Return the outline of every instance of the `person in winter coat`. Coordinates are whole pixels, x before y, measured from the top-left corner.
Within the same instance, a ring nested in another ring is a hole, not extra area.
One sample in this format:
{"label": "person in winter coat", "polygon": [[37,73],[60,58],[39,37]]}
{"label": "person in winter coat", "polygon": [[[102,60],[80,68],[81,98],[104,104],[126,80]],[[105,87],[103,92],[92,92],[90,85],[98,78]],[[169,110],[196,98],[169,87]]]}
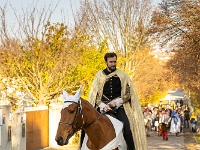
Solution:
{"label": "person in winter coat", "polygon": [[190,117],[190,121],[192,128],[192,132],[196,132],[196,128],[197,118],[194,111],[193,113],[192,111],[192,115]]}
{"label": "person in winter coat", "polygon": [[185,105],[184,114],[184,128],[189,128],[189,123],[190,117],[189,112],[190,114],[190,110],[188,106],[189,105]]}

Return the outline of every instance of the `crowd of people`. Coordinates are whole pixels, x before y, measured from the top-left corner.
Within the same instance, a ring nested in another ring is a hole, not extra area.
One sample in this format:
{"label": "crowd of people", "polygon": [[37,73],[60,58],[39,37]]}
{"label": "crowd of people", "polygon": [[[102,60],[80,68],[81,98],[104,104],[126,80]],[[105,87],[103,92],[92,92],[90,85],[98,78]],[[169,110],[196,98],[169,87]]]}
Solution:
{"label": "crowd of people", "polygon": [[163,140],[168,140],[168,132],[173,133],[178,137],[180,133],[180,132],[184,132],[184,128],[189,128],[191,124],[191,126],[192,132],[196,132],[196,128],[197,118],[194,112],[191,112],[190,108],[189,108],[188,104],[183,105],[183,100],[177,100],[172,107],[168,105],[167,104],[164,108],[161,102],[158,106],[151,106],[149,103],[145,108],[143,112],[144,116],[145,128],[146,132],[146,136],[149,137],[150,135],[150,130],[152,131],[156,131],[158,134],[158,136],[162,136]]}

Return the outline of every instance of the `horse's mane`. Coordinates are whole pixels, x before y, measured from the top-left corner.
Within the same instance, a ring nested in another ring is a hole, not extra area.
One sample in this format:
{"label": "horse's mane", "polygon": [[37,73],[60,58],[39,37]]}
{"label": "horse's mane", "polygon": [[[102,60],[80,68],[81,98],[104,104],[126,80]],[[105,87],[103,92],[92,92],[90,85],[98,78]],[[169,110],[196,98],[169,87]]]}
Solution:
{"label": "horse's mane", "polygon": [[92,105],[89,101],[84,99],[81,97],[80,98],[81,102],[81,106],[83,104],[85,104],[90,107],[94,109],[94,111],[95,111],[100,114]]}

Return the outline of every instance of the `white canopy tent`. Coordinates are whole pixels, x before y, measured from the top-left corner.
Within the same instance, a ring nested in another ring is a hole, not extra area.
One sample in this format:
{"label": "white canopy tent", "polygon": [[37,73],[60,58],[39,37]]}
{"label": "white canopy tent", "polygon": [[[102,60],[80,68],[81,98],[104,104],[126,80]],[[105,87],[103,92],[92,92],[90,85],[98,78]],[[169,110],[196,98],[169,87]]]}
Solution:
{"label": "white canopy tent", "polygon": [[182,100],[180,99],[184,100],[188,99],[184,97],[185,93],[184,91],[179,89],[180,90],[170,90],[166,96],[159,101],[168,101],[168,104],[170,104],[172,100],[173,101]]}

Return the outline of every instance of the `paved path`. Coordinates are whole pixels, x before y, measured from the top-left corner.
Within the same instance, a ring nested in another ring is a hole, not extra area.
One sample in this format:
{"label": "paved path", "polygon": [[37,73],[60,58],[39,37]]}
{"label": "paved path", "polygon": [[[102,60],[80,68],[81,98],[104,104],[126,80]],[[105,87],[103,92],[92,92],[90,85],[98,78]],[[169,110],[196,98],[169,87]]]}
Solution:
{"label": "paved path", "polygon": [[191,129],[185,129],[184,138],[184,140],[185,150],[200,150],[200,144],[198,144],[197,139],[196,141],[195,134],[197,133],[193,133],[192,134]]}
{"label": "paved path", "polygon": [[177,149],[179,150],[184,149],[184,138],[183,134],[180,134],[178,138],[175,134],[169,133],[168,137],[168,141],[163,140],[162,136],[159,136],[157,132],[153,131],[151,132],[150,133],[150,137],[147,137],[147,140],[148,150],[161,150],[170,149],[174,150]]}
{"label": "paved path", "polygon": [[[169,133],[169,136],[168,141],[163,141],[163,140],[162,136],[158,136],[157,132],[153,131],[150,132],[150,137],[147,137],[148,150],[184,150],[200,150],[200,147],[195,138],[195,134],[191,132],[191,129],[185,129],[185,132],[180,134],[179,137],[176,137],[176,135],[171,133]],[[62,146],[45,148],[44,150],[77,150],[77,145],[70,145],[66,146]]]}
{"label": "paved path", "polygon": [[184,129],[184,133],[180,133],[178,138],[175,134],[169,132],[168,141],[163,141],[163,140],[162,136],[158,136],[158,134],[154,131],[150,132],[150,134],[151,136],[147,138],[148,150],[170,150],[168,149],[175,150],[200,150],[200,148],[199,143],[198,145],[195,137],[195,133],[192,133],[190,128],[186,128],[188,129]]}

